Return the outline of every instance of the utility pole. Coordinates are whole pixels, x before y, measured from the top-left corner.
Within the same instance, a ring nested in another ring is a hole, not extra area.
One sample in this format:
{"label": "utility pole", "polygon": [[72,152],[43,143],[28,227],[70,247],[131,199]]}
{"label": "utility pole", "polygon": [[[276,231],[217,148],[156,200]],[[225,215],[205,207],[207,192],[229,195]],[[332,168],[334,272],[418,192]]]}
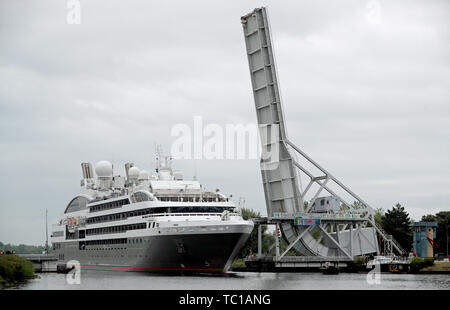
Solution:
{"label": "utility pole", "polygon": [[448,249],[448,243],[449,245],[448,238],[448,224],[447,226],[446,233],[446,237],[447,241],[446,239],[447,243],[446,241],[447,254],[447,258],[449,258]]}
{"label": "utility pole", "polygon": [[48,209],[46,209],[46,239],[45,250],[45,254],[48,254]]}

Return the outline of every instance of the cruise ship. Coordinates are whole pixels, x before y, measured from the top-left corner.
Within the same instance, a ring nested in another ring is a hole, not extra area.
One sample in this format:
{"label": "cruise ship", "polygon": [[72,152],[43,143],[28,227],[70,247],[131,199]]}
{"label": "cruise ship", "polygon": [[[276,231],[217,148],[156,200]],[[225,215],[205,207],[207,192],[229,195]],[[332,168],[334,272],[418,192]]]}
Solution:
{"label": "cruise ship", "polygon": [[182,172],[172,169],[172,161],[170,157],[158,155],[155,173],[151,175],[145,170],[141,170],[132,163],[125,164],[125,176],[113,176],[113,164],[107,161],[99,161],[94,168],[98,178],[94,179],[92,163],[81,163],[83,176],[80,193],[70,201],[58,223],[53,225],[51,237],[53,252],[58,258],[58,264],[64,264],[73,260],[78,261],[81,269],[139,271],[174,271],[227,272],[235,258],[253,230],[253,222],[244,220],[238,207],[226,196],[218,190],[208,191],[196,180],[184,180]]}

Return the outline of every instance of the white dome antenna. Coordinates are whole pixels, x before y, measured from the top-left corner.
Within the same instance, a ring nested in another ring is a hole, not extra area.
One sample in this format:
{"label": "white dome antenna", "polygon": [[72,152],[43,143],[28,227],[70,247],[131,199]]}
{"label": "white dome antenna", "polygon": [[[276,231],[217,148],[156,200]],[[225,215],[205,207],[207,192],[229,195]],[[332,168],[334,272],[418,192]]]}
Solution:
{"label": "white dome antenna", "polygon": [[113,165],[108,161],[100,161],[96,164],[95,169],[95,171],[99,179],[105,179],[112,178],[113,170]]}
{"label": "white dome antenna", "polygon": [[149,180],[149,174],[146,170],[142,170],[142,172],[141,170],[138,176],[138,180],[140,181],[144,181]]}
{"label": "white dome antenna", "polygon": [[112,186],[113,170],[113,166],[111,162],[107,161],[100,161],[96,164],[95,168],[95,172],[98,178],[100,185],[99,183],[100,190],[107,190],[111,188]]}
{"label": "white dome antenna", "polygon": [[131,182],[136,182],[138,180],[140,172],[139,168],[135,166],[134,166],[130,168],[128,172],[128,175]]}

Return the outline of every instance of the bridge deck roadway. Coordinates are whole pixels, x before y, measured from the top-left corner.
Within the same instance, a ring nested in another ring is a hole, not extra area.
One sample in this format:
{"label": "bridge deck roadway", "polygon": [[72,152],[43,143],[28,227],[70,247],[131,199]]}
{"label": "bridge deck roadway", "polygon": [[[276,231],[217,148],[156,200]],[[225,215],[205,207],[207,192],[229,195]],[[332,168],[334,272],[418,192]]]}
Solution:
{"label": "bridge deck roadway", "polygon": [[28,260],[34,262],[55,261],[59,260],[58,259],[57,256],[50,254],[16,254],[20,257]]}

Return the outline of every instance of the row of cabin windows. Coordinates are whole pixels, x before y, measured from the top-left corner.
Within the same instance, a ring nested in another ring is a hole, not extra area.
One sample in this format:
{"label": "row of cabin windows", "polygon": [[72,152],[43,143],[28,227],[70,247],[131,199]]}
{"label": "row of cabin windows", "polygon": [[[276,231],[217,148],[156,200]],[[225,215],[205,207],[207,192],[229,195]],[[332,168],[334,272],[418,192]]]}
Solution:
{"label": "row of cabin windows", "polygon": [[146,223],[140,223],[138,224],[133,224],[116,226],[112,226],[99,228],[91,229],[87,229],[86,234],[89,235],[105,234],[112,233],[120,233],[125,232],[129,230],[145,229],[146,227]]}
{"label": "row of cabin windows", "polygon": [[122,207],[124,205],[129,204],[129,202],[128,197],[127,199],[123,199],[106,203],[93,206],[90,206],[90,212],[95,212],[107,210],[111,209],[118,208]]}
{"label": "row of cabin windows", "polygon": [[[117,247],[117,244],[106,243],[94,244],[97,245],[101,245],[103,246],[99,247],[89,248],[86,247],[91,245],[93,244],[86,244],[86,242],[79,242],[78,247],[79,250],[94,251],[103,251],[101,252],[109,251],[114,250],[112,251],[121,250],[127,250],[127,247]],[[133,239],[128,239],[129,244],[135,244],[149,242],[151,241],[139,238],[135,238]],[[115,239],[120,241],[119,245],[120,244],[126,244],[127,240],[125,239]],[[103,245],[107,245],[111,245],[114,247],[104,247]],[[128,257],[138,257],[133,255],[132,255],[128,255]],[[95,240],[95,242],[104,241],[106,240]],[[107,241],[112,240],[116,240],[114,239],[110,239]]]}
{"label": "row of cabin windows", "polygon": [[[141,238],[129,238],[131,239],[124,238],[121,238],[117,239],[108,239],[100,240],[80,241],[79,244],[79,250],[126,250],[126,248],[100,248],[86,249],[86,246],[104,245],[108,245],[131,244],[137,244],[141,243],[146,242],[146,240]],[[53,246],[53,250],[56,250],[61,249],[61,243],[54,243]],[[62,259],[64,258],[59,258]]]}
{"label": "row of cabin windows", "polygon": [[157,197],[159,201],[164,201],[183,202],[223,202],[228,201],[228,198],[224,199],[224,198],[205,197],[199,198],[201,197],[186,197],[177,196],[173,197]]}
{"label": "row of cabin windows", "polygon": [[88,218],[86,222],[88,223],[86,224],[92,224],[106,222],[112,221],[123,220],[127,218],[129,216],[126,214],[130,212],[123,212],[121,213],[117,213],[109,215],[100,216]]}
{"label": "row of cabin windows", "polygon": [[[122,238],[118,239],[108,239],[100,240],[80,241],[79,244],[79,249],[82,250],[86,250],[86,246],[103,245],[109,245],[128,244],[134,244],[141,243],[145,242],[145,240],[141,238],[131,238],[129,239],[125,238]],[[106,248],[94,248],[90,250],[99,250],[104,249]],[[125,248],[107,248],[110,249],[127,249]]]}
{"label": "row of cabin windows", "polygon": [[[161,201],[188,202],[222,202],[229,201],[229,198],[215,197],[188,197],[174,196],[172,197],[157,197]],[[86,208],[89,201],[86,197],[78,196],[73,199],[69,204],[64,213],[69,213],[82,210]],[[117,208],[130,203],[128,198],[120,200],[97,205],[90,207],[90,212],[95,212]],[[147,201],[151,200],[149,195],[143,192],[136,192],[131,196],[132,202],[138,202]]]}
{"label": "row of cabin windows", "polygon": [[79,250],[94,251],[110,251],[123,250],[127,250],[127,248],[114,248],[110,247],[106,248],[107,247],[93,248],[86,248],[86,246],[81,244]]}
{"label": "row of cabin windows", "polygon": [[87,219],[87,224],[92,224],[113,221],[119,220],[123,220],[129,217],[160,213],[221,213],[226,210],[230,211],[230,212],[234,210],[234,207],[197,207],[162,207],[150,208],[132,211],[112,214],[108,215],[93,217]]}
{"label": "row of cabin windows", "polygon": [[[131,239],[124,238],[121,238],[117,239],[110,239],[98,240],[80,241],[79,244],[79,249],[82,250],[86,249],[85,246],[100,245],[107,245],[128,244],[126,243],[131,244],[142,243],[146,240],[144,240],[140,238],[129,238]],[[61,249],[61,243],[53,243],[53,250],[56,250]],[[124,249],[126,248],[121,248]],[[59,258],[62,259],[64,258]]]}
{"label": "row of cabin windows", "polygon": [[84,241],[80,242],[80,245],[103,245],[122,244],[127,244],[127,238],[121,238],[117,239],[112,239],[94,240]]}

